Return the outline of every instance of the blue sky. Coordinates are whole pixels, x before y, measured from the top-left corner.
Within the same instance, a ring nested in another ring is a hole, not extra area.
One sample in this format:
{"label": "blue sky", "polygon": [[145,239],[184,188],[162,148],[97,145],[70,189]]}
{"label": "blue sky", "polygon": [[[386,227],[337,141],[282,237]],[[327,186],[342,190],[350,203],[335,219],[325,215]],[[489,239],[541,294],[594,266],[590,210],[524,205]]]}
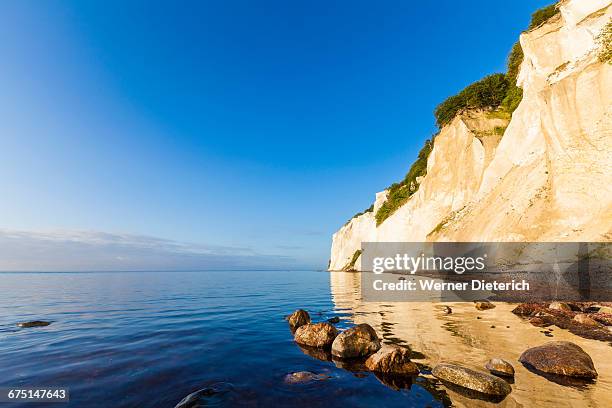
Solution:
{"label": "blue sky", "polygon": [[[53,245],[64,245],[66,233],[148,237],[154,242],[180,242],[246,256],[244,251],[277,267],[326,267],[332,233],[355,213],[370,206],[375,192],[402,178],[425,139],[435,132],[432,111],[441,100],[488,73],[503,71],[507,53],[534,11],[549,1],[494,2],[477,0],[464,2],[352,1],[12,1],[0,2],[0,186],[0,229],[19,232],[19,248],[27,248],[29,232],[37,243],[41,235],[59,231]],[[0,253],[0,268],[20,269],[19,258],[3,263],[9,252]],[[67,270],[72,268],[70,247],[64,247]],[[43,254],[36,265],[44,269]]]}

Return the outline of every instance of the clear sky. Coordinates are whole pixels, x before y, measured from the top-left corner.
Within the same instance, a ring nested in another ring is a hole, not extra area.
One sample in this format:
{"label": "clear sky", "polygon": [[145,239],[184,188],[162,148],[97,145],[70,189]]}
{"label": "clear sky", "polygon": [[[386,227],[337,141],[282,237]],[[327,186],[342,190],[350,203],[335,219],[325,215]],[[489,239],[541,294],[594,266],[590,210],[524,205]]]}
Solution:
{"label": "clear sky", "polygon": [[[435,132],[432,111],[445,97],[489,73],[503,71],[507,53],[535,10],[551,1],[492,2],[483,0],[451,1],[251,1],[63,1],[9,0],[0,2],[0,218],[0,269],[45,269],[48,254],[63,246],[66,253],[53,264],[55,269],[92,268],[91,264],[71,263],[71,256],[78,257],[78,247],[65,247],[65,243],[109,246],[108,240],[164,243],[173,248],[188,244],[223,257],[229,267],[233,255],[257,258],[256,266],[325,268],[328,259],[332,233],[355,213],[369,207],[376,193],[404,176],[425,139]],[[121,264],[122,255],[112,256],[118,262],[106,265],[104,258],[97,261],[100,269],[131,267]],[[39,250],[44,243],[53,242],[55,249]],[[28,257],[27,267],[19,263]]]}

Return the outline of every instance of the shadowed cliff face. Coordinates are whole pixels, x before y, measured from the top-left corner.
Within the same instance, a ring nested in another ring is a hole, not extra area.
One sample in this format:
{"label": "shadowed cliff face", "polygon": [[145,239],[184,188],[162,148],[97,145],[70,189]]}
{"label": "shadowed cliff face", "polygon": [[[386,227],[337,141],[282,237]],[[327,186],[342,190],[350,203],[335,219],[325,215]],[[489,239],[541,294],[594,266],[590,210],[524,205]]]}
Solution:
{"label": "shadowed cliff face", "polygon": [[[464,112],[443,128],[437,137],[427,163],[427,174],[411,199],[377,227],[373,215],[385,199],[385,193],[378,193],[374,211],[355,218],[333,236],[330,269],[341,270],[365,241],[611,241],[612,235],[612,165],[608,152],[612,151],[612,65],[599,61],[597,36],[612,17],[611,0],[566,0],[559,3],[560,13],[538,28],[522,34],[520,40],[525,55],[518,78],[518,85],[523,88],[523,99],[508,123],[493,112]],[[494,130],[506,127],[503,136]],[[354,268],[361,269],[359,258]]]}

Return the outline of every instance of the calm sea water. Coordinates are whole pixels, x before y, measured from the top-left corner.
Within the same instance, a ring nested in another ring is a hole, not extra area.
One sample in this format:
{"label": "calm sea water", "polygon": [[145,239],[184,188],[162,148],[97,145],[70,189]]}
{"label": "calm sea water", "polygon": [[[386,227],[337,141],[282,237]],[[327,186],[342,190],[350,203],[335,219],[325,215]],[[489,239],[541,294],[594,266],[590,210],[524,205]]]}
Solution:
{"label": "calm sea water", "polygon": [[[234,272],[154,273],[0,274],[0,387],[39,386],[61,386],[70,388],[70,403],[52,405],[75,407],[172,407],[189,393],[218,382],[229,382],[234,388],[230,393],[210,400],[211,404],[231,406],[355,406],[372,407],[383,399],[388,406],[436,406],[440,404],[418,385],[404,391],[396,391],[382,384],[372,375],[360,376],[304,354],[294,343],[284,316],[297,308],[307,308],[317,320],[337,316],[343,319],[342,326],[352,321],[351,311],[335,309],[330,292],[330,275],[325,272]],[[303,370],[329,374],[331,379],[305,385],[285,385],[283,379],[287,373]],[[40,328],[17,329],[14,323],[25,320],[51,320],[52,325]]]}
{"label": "calm sea water", "polygon": [[[57,386],[70,388],[70,402],[59,404],[4,404],[0,406],[95,407],[174,407],[184,396],[221,381],[229,392],[208,398],[205,404],[214,406],[285,407],[353,407],[392,406],[439,407],[451,402],[457,406],[492,406],[489,402],[473,399],[445,388],[428,375],[427,368],[441,361],[453,361],[480,369],[488,358],[497,356],[512,361],[517,371],[513,391],[500,405],[508,407],[539,407],[612,406],[612,348],[606,343],[581,339],[560,329],[553,331],[553,340],[575,341],[592,356],[600,375],[597,382],[579,387],[562,386],[528,371],[515,361],[524,349],[551,340],[542,331],[510,313],[512,305],[498,304],[497,308],[484,312],[476,311],[471,304],[451,304],[454,313],[445,315],[441,305],[430,303],[374,303],[361,301],[360,274],[305,271],[281,272],[232,272],[155,273],[74,273],[0,274],[0,387]],[[309,309],[314,321],[322,321],[339,315],[341,329],[365,321],[374,327],[385,342],[408,345],[421,356],[415,360],[423,369],[422,376],[409,387],[385,383],[369,372],[345,370],[331,361],[320,360],[304,353],[294,342],[284,317],[297,308]],[[330,375],[330,379],[302,385],[286,385],[283,380],[286,374],[303,370]],[[15,323],[28,320],[51,320],[52,325],[40,328],[18,329]]]}

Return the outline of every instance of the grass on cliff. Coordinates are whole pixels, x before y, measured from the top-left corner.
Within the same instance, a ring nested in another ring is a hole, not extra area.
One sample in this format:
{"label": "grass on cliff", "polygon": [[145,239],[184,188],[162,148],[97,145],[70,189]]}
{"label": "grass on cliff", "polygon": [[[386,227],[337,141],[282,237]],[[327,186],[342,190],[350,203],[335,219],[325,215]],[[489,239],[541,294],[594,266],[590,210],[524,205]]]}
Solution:
{"label": "grass on cliff", "polygon": [[377,225],[379,225],[400,207],[407,202],[410,197],[418,190],[419,185],[416,178],[425,176],[427,171],[427,160],[433,148],[433,138],[430,140],[426,140],[425,144],[419,153],[416,161],[414,162],[403,180],[390,186],[386,200],[378,210],[375,215]]}
{"label": "grass on cliff", "polygon": [[356,250],[353,255],[350,262],[342,269],[345,271],[353,271],[356,269],[354,268],[357,260],[362,253],[362,250],[360,249],[358,250]]}
{"label": "grass on cliff", "polygon": [[598,35],[597,40],[601,47],[598,54],[598,59],[602,62],[612,63],[612,18],[605,26],[600,34]]}
{"label": "grass on cliff", "polygon": [[344,224],[347,225],[349,224],[351,220],[364,214],[369,212],[373,212],[374,207],[373,203],[370,207],[361,212],[359,212],[354,215]]}
{"label": "grass on cliff", "polygon": [[546,6],[537,10],[532,14],[531,19],[528,30],[531,30],[538,27],[547,21],[551,18],[559,13],[559,10],[556,3],[555,3],[548,6]]}

